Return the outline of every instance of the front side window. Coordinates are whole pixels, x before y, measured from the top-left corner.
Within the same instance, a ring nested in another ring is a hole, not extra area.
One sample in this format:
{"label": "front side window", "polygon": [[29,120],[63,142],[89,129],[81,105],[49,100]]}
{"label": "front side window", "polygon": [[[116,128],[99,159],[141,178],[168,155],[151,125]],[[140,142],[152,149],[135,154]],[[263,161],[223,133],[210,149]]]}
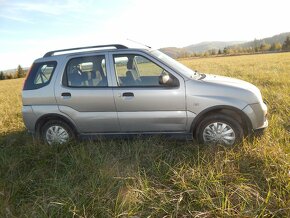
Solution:
{"label": "front side window", "polygon": [[160,87],[167,86],[162,82],[162,76],[166,76],[170,78],[175,81],[175,87],[177,84],[178,80],[171,74],[150,60],[142,56],[138,55],[130,54],[125,55],[114,55],[115,73],[116,71],[117,80],[119,86],[130,87]]}
{"label": "front side window", "polygon": [[74,58],[69,61],[66,68],[66,73],[64,79],[64,83],[66,86],[73,87],[107,87],[108,85],[107,78],[107,74],[105,64],[106,64],[104,55],[98,55],[100,56]]}
{"label": "front side window", "polygon": [[194,71],[189,68],[185,66],[179,62],[161,52],[157,50],[153,50],[152,52],[151,50],[151,54],[159,59],[160,59],[164,62],[169,66],[170,66],[174,69],[186,76],[188,77],[196,80],[201,78],[201,76],[198,72]]}

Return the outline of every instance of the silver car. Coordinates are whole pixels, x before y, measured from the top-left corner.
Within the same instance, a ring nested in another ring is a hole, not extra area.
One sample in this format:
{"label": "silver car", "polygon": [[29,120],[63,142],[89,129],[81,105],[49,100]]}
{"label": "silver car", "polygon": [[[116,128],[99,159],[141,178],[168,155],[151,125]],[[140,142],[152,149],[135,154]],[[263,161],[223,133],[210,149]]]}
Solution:
{"label": "silver car", "polygon": [[92,138],[99,136],[146,134],[166,134],[198,139],[199,143],[232,145],[256,130],[262,130],[268,126],[267,117],[267,107],[264,103],[260,91],[256,86],[241,80],[220,76],[199,73],[191,70],[178,62],[157,50],[149,49],[136,49],[128,48],[122,45],[114,44],[109,45],[85,47],[51,51],[35,61],[31,68],[24,85],[22,95],[23,105],[22,110],[24,122],[28,131],[49,144],[61,144],[77,138]]}

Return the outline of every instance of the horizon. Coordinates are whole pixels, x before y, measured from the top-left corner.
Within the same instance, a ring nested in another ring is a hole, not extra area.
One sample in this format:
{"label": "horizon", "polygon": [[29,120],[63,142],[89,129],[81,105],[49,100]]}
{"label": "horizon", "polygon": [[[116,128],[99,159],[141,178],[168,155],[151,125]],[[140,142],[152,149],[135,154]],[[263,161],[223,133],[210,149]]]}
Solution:
{"label": "horizon", "polygon": [[144,2],[139,0],[135,1],[131,0],[112,1],[108,2],[103,0],[97,2],[90,0],[84,2],[77,0],[58,1],[54,0],[43,3],[36,0],[15,1],[0,0],[0,32],[1,36],[0,45],[0,70],[15,69],[19,64],[24,67],[28,67],[38,58],[48,51],[73,47],[118,43],[136,47],[136,43],[128,42],[128,38],[156,48],[169,47],[183,47],[208,41],[251,41],[255,39],[261,39],[289,31],[287,27],[287,7],[282,7],[275,10],[272,5],[283,5],[284,1],[280,0],[259,1],[241,0],[233,2],[225,0],[217,1],[208,0],[195,2],[186,0],[176,1],[161,1],[155,2],[151,0]]}

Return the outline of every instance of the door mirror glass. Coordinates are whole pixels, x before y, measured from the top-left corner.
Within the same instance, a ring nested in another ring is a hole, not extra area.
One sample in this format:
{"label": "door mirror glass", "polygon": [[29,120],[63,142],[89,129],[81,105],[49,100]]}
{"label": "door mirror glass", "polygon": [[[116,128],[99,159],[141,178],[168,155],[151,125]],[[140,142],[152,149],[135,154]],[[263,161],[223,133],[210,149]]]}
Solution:
{"label": "door mirror glass", "polygon": [[161,75],[159,77],[159,84],[164,86],[173,87],[178,86],[178,82],[176,78],[172,78],[166,71],[163,71]]}

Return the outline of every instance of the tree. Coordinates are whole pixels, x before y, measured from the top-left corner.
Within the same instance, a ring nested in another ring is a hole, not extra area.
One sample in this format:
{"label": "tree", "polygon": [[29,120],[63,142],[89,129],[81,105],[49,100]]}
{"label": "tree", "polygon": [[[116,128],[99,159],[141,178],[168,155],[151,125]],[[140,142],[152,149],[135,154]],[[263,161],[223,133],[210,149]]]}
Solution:
{"label": "tree", "polygon": [[197,57],[199,55],[196,53],[194,51],[191,55],[191,57]]}
{"label": "tree", "polygon": [[5,78],[5,76],[2,70],[0,73],[0,80],[4,80]]}
{"label": "tree", "polygon": [[212,49],[208,52],[210,52],[210,55],[216,55],[217,53],[215,49]]}
{"label": "tree", "polygon": [[181,52],[179,55],[179,58],[186,58],[190,56],[190,54],[189,53],[184,51],[185,52]]}
{"label": "tree", "polygon": [[282,47],[281,43],[277,42],[276,43],[272,43],[270,50],[273,51],[279,51],[283,48]]}
{"label": "tree", "polygon": [[222,53],[221,49],[219,49],[218,52],[219,55],[223,54]]}
{"label": "tree", "polygon": [[12,74],[7,74],[5,78],[8,79],[13,79],[13,78]]}
{"label": "tree", "polygon": [[249,46],[251,47],[249,47],[244,50],[248,53],[254,53],[254,51],[253,47]]}
{"label": "tree", "polygon": [[260,46],[259,50],[260,49],[262,51],[266,51],[270,49],[271,45],[267,43],[263,42]]}
{"label": "tree", "polygon": [[16,78],[21,78],[25,76],[25,73],[21,66],[22,65],[18,65],[16,72]]}
{"label": "tree", "polygon": [[259,52],[259,40],[258,40],[255,38],[253,43],[254,51],[255,52]]}
{"label": "tree", "polygon": [[287,36],[287,37],[283,44],[282,49],[283,50],[290,50],[290,36]]}
{"label": "tree", "polygon": [[229,54],[229,49],[226,47],[224,47],[223,52],[225,54]]}

